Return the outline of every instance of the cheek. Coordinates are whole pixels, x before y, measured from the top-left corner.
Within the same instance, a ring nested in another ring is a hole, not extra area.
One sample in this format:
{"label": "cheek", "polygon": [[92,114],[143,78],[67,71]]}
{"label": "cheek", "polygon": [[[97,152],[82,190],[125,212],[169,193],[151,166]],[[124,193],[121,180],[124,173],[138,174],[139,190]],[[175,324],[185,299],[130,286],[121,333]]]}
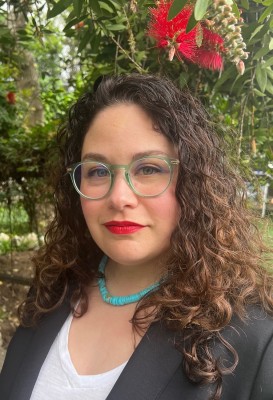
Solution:
{"label": "cheek", "polygon": [[94,203],[87,199],[81,198],[81,206],[84,218],[86,218],[85,219],[88,226],[90,221],[96,214],[94,207],[95,208],[96,208]]}
{"label": "cheek", "polygon": [[155,215],[158,215],[161,221],[166,225],[166,229],[171,231],[172,232],[175,228],[180,218],[180,207],[176,198],[174,191],[172,192],[166,193],[166,196],[162,196],[162,198],[158,198],[159,201],[155,204],[154,211]]}
{"label": "cheek", "polygon": [[88,206],[87,200],[81,197],[80,200],[82,211],[84,216],[85,216],[87,212]]}

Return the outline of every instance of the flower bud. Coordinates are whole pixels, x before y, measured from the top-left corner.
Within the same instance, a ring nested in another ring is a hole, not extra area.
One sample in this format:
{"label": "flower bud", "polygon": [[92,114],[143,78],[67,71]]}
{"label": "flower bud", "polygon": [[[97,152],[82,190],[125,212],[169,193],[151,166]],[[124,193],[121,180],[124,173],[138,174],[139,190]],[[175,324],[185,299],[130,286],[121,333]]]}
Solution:
{"label": "flower bud", "polygon": [[240,56],[243,56],[244,55],[244,51],[242,49],[238,48],[236,50],[236,54]]}
{"label": "flower bud", "polygon": [[131,0],[130,3],[130,8],[133,13],[136,13],[137,11],[137,1],[135,0]]}
{"label": "flower bud", "polygon": [[231,24],[236,24],[237,20],[234,16],[232,16],[228,18],[228,22]]}
{"label": "flower bud", "polygon": [[231,32],[234,32],[235,30],[235,25],[232,24],[228,26],[228,30]]}
{"label": "flower bud", "polygon": [[215,25],[215,22],[211,20],[206,19],[204,22],[205,22],[208,27],[213,27],[211,26]]}
{"label": "flower bud", "polygon": [[241,59],[236,65],[237,70],[240,75],[243,75],[245,71],[245,65],[243,61]]}
{"label": "flower bud", "polygon": [[174,46],[171,46],[168,53],[168,57],[169,61],[173,61],[174,55],[175,55],[175,51],[176,51]]}

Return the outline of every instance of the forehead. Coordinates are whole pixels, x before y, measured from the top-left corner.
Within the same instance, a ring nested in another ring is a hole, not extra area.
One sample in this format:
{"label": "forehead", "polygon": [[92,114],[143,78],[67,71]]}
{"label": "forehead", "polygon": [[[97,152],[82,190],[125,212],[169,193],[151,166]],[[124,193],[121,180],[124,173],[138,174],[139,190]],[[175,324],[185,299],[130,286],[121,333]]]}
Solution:
{"label": "forehead", "polygon": [[107,107],[98,113],[92,122],[85,136],[82,149],[82,160],[89,153],[98,153],[108,159],[122,157],[132,159],[136,153],[144,153],[155,152],[165,154],[173,158],[176,153],[173,144],[169,141],[165,135],[157,130],[153,121],[149,115],[139,106],[134,104],[117,104]]}

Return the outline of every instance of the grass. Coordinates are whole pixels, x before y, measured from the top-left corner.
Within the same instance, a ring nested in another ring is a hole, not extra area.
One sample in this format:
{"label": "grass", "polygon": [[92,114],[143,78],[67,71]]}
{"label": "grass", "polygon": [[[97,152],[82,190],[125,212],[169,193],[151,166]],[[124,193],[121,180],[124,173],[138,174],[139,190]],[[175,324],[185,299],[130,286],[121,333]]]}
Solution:
{"label": "grass", "polygon": [[266,219],[258,225],[262,234],[265,244],[270,247],[273,248],[273,220],[268,218],[269,219]]}

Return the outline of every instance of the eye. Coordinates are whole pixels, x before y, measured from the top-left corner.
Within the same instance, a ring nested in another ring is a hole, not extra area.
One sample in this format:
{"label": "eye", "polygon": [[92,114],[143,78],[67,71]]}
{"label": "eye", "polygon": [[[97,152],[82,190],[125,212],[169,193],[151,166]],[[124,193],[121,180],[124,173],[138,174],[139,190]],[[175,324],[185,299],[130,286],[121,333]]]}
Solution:
{"label": "eye", "polygon": [[141,166],[138,166],[138,167],[135,172],[135,174],[142,175],[150,175],[160,173],[162,172],[162,170],[159,166],[151,165],[145,165]]}
{"label": "eye", "polygon": [[92,177],[97,178],[95,177],[100,178],[107,177],[109,175],[109,171],[104,167],[93,167],[95,168],[90,168],[87,173],[87,176],[91,178]]}
{"label": "eye", "polygon": [[88,163],[82,165],[82,177],[86,179],[93,179],[91,180],[105,178],[109,176],[109,172],[107,168],[103,165],[94,163]]}
{"label": "eye", "polygon": [[132,166],[131,169],[131,174],[134,176],[139,178],[144,177],[153,177],[153,178],[161,176],[164,174],[168,174],[170,172],[168,164],[166,163],[164,159],[156,158],[148,157],[150,158],[137,160]]}

